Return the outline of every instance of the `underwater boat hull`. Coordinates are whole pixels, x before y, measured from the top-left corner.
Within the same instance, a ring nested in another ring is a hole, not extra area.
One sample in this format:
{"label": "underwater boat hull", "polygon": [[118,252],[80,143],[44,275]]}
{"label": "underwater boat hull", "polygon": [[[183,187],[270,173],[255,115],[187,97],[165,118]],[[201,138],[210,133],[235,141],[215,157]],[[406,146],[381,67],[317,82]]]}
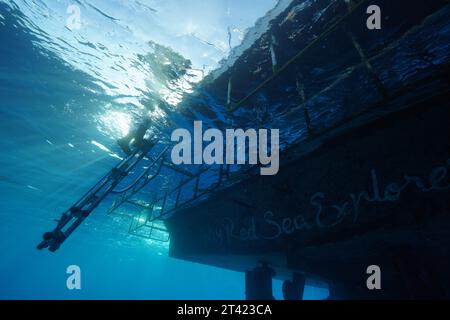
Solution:
{"label": "underwater boat hull", "polygon": [[[289,279],[293,272],[299,272],[308,278],[327,282],[330,288],[331,298],[422,298],[445,297],[450,287],[450,277],[446,271],[450,266],[450,160],[449,93],[434,86],[433,92],[443,92],[437,96],[406,101],[400,96],[397,102],[382,106],[367,116],[354,119],[330,134],[299,146],[280,155],[282,165],[278,174],[272,177],[256,176],[216,194],[200,204],[179,211],[165,222],[171,235],[170,256],[238,271],[250,270],[264,260],[274,269],[279,279]],[[368,276],[367,268],[372,265],[380,266],[382,274],[382,290],[368,290],[366,284]],[[441,88],[449,87],[445,77]]]}

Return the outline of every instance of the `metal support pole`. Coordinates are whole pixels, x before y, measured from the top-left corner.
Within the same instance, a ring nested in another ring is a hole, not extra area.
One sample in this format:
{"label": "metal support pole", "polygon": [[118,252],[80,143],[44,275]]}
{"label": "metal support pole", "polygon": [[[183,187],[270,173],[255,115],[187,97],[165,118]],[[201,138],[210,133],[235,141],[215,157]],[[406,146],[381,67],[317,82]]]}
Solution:
{"label": "metal support pole", "polygon": [[196,179],[195,188],[194,194],[194,198],[196,198],[198,194],[198,191],[200,179],[201,174],[199,174]]}
{"label": "metal support pole", "polygon": [[160,215],[163,215],[163,211],[164,212],[167,199],[167,194],[166,194],[163,199],[163,203],[161,209]]}
{"label": "metal support pole", "polygon": [[175,208],[178,208],[179,200],[181,192],[181,186],[178,190],[176,199]]}
{"label": "metal support pole", "polygon": [[313,133],[310,114],[308,109],[306,105],[306,99],[303,82],[302,84],[297,77],[296,83],[297,91],[299,95],[301,100],[301,104],[303,104],[304,117],[308,135],[308,137],[312,137]]}
{"label": "metal support pole", "polygon": [[[378,76],[369,60],[367,58],[362,48],[353,33],[349,31],[346,31],[351,41],[361,60],[364,64],[375,85],[382,96],[384,100],[387,100],[389,96],[386,89]],[[355,3],[351,0],[344,0],[347,5],[349,13],[355,8]]]}
{"label": "metal support pole", "polygon": [[271,35],[270,44],[270,52],[272,64],[273,73],[276,73],[278,70],[278,64],[276,55],[275,46],[278,44],[274,35]]}
{"label": "metal support pole", "polygon": [[230,110],[231,108],[231,100],[232,84],[232,79],[230,75],[228,82],[227,91],[227,110]]}

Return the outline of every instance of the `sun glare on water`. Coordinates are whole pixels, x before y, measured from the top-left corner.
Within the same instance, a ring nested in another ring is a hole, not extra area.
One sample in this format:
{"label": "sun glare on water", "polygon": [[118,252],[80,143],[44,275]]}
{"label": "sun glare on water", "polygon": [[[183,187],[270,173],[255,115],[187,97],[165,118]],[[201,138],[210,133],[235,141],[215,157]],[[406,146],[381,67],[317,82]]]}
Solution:
{"label": "sun glare on water", "polygon": [[130,114],[122,112],[116,111],[108,111],[100,117],[99,122],[100,130],[106,134],[107,134],[115,139],[117,139],[125,136],[129,133],[132,122],[132,118]]}

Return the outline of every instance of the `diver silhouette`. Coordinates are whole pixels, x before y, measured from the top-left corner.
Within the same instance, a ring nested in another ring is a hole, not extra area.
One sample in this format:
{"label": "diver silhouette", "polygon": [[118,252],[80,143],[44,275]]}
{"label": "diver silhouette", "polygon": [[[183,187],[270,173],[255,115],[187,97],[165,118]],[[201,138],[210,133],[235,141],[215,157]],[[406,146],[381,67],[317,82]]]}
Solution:
{"label": "diver silhouette", "polygon": [[[145,135],[151,124],[151,119],[147,116],[142,123],[132,129],[126,136],[122,138],[117,140],[117,142],[120,147],[126,155],[132,154],[131,147],[138,148],[142,148],[145,144],[150,142],[144,139]],[[154,144],[154,142],[152,141],[149,143]]]}
{"label": "diver silhouette", "polygon": [[268,263],[260,260],[260,265],[252,270],[245,271],[246,300],[275,300],[273,295],[272,280],[275,275],[275,270],[269,267]]}
{"label": "diver silhouette", "polygon": [[283,282],[282,289],[283,296],[285,300],[302,300],[303,298],[305,283],[306,280],[304,276],[298,273],[294,272],[292,280],[286,280]]}

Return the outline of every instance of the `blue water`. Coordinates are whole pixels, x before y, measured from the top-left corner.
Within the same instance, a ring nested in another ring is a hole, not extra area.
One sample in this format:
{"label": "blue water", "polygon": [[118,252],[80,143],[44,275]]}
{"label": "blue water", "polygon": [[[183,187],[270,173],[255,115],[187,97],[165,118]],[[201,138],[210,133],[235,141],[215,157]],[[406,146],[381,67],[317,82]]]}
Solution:
{"label": "blue water", "polygon": [[[240,32],[251,25],[277,3],[273,0],[258,1],[257,8],[252,3],[235,0],[212,1],[190,0],[188,6],[185,0],[163,1],[70,1],[0,1],[0,159],[0,299],[244,299],[244,274],[168,258],[168,246],[131,236],[127,232],[129,223],[121,218],[106,215],[107,204],[98,208],[55,254],[35,249],[44,231],[54,228],[54,219],[73,204],[93,183],[119,161],[120,151],[115,142],[142,113],[144,102],[152,98],[167,98],[168,103],[175,103],[182,86],[199,79],[191,79],[181,83],[167,83],[162,74],[138,64],[137,56],[145,52],[146,43],[153,39],[190,56],[193,66],[205,72],[216,67],[219,60],[226,57],[232,47],[239,44]],[[68,15],[66,9],[72,2],[80,6],[83,24],[81,30],[70,30],[64,25]],[[70,265],[80,265],[82,290],[69,291],[66,286],[66,268]],[[305,298],[321,298],[326,294],[323,290],[308,287]],[[280,282],[275,282],[275,296],[281,297]],[[229,43],[227,29],[231,24],[234,35]]]}

